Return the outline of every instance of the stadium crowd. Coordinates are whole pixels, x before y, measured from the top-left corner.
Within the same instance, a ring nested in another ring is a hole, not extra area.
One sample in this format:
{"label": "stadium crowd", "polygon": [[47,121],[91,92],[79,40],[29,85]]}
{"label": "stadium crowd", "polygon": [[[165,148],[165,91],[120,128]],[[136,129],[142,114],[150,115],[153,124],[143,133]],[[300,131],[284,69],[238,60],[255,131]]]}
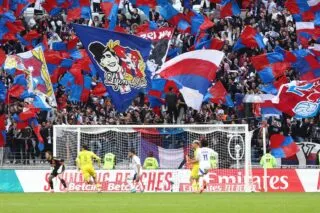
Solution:
{"label": "stadium crowd", "polygon": [[[49,112],[43,111],[38,114],[38,120],[41,125],[41,134],[44,140],[46,150],[52,149],[52,125],[57,124],[69,125],[74,124],[88,125],[95,124],[99,125],[112,124],[167,124],[171,123],[186,124],[249,124],[251,130],[257,130],[254,137],[256,142],[255,146],[261,146],[259,138],[261,137],[259,127],[268,125],[269,135],[282,132],[291,134],[296,142],[307,141],[320,142],[320,115],[310,119],[296,119],[288,117],[286,115],[263,118],[255,114],[253,103],[242,103],[233,108],[211,103],[204,103],[199,112],[187,107],[181,94],[174,90],[177,94],[169,92],[168,96],[175,97],[166,99],[166,105],[171,106],[169,112],[165,106],[155,111],[149,105],[148,98],[143,94],[139,95],[125,113],[118,113],[113,106],[109,97],[97,97],[91,94],[87,103],[75,103],[69,101],[63,87],[59,86],[56,92],[57,108]],[[279,46],[287,50],[292,50],[300,48],[296,36],[293,18],[284,6],[284,0],[260,0],[252,1],[242,12],[241,16],[219,19],[218,5],[207,0],[194,0],[192,4],[199,5],[199,12],[205,15],[215,23],[214,27],[210,30],[210,36],[226,41],[222,51],[226,53],[226,58],[221,65],[216,77],[219,79],[235,102],[239,95],[254,94],[261,94],[259,87],[261,81],[251,63],[250,57],[264,52],[272,52],[275,47]],[[1,112],[7,116],[7,137],[6,144],[0,144],[5,147],[7,158],[12,162],[20,163],[21,153],[23,158],[33,158],[39,155],[36,137],[31,128],[20,130],[16,129],[16,124],[10,116],[22,111],[26,103],[16,100],[7,105],[2,104]],[[46,34],[51,42],[69,39],[75,35],[64,15],[52,17],[43,12],[41,8],[35,8],[35,15],[30,17],[26,15],[20,17],[24,24],[26,31],[35,29],[41,34]],[[239,36],[241,31],[245,25],[251,25],[261,34],[267,47],[266,50],[252,49],[244,49],[238,52],[233,52],[232,47]],[[117,25],[123,27],[129,34],[134,34],[137,27],[144,23],[145,17],[126,1],[120,1]],[[175,31],[171,44],[171,49],[178,48],[180,53],[189,52],[194,43],[194,36],[186,33]],[[101,11],[100,0],[93,0],[93,20],[80,19],[75,21],[80,24],[103,28],[109,23]],[[9,55],[25,52],[25,47],[18,41],[13,40],[2,44],[1,48]],[[150,21],[155,21],[159,27],[170,26],[156,10],[151,10],[149,17]],[[1,74],[1,80],[8,86],[13,81],[2,69]],[[294,70],[287,70],[287,78],[291,80],[298,79]],[[96,79],[93,79],[93,84],[96,84]],[[243,3],[239,0],[239,6]]]}

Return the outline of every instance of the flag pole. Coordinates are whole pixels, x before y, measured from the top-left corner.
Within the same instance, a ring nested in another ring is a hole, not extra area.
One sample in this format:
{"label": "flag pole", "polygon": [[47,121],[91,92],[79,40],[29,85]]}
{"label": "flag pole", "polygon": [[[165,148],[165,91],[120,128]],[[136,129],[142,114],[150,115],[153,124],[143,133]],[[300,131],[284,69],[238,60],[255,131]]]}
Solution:
{"label": "flag pole", "polygon": [[[266,166],[264,166],[263,171],[263,184],[264,192],[267,192],[268,191],[267,182],[267,170]],[[263,156],[267,155],[266,154],[266,127],[262,127],[262,132],[263,148]]]}

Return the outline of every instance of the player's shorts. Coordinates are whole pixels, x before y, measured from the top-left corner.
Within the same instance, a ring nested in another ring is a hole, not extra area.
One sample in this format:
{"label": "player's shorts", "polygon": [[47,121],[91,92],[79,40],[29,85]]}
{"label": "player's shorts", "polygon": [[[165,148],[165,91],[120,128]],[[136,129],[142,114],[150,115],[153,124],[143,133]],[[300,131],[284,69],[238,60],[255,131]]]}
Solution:
{"label": "player's shorts", "polygon": [[95,177],[94,178],[96,177],[96,172],[93,166],[89,166],[81,168],[81,170],[83,177],[86,182],[89,182],[91,177]]}
{"label": "player's shorts", "polygon": [[191,172],[191,178],[196,179],[200,178],[199,177],[199,165],[197,164],[195,165],[193,165]]}
{"label": "player's shorts", "polygon": [[65,170],[65,166],[63,165],[62,164],[59,168],[55,169],[52,170],[51,174],[53,177],[57,177],[58,175],[63,173]]}
{"label": "player's shorts", "polygon": [[206,176],[204,175],[208,174],[210,167],[200,167],[199,170],[199,174],[198,172],[199,176]]}

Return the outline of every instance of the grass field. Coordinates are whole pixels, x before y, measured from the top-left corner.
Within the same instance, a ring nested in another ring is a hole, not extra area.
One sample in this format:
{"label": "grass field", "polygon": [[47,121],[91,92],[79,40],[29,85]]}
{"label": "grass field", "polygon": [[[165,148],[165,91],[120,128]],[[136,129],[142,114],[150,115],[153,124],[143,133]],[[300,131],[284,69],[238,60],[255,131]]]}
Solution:
{"label": "grass field", "polygon": [[307,212],[305,213],[319,212],[320,200],[320,193],[216,193],[206,194],[168,193],[146,193],[142,194],[106,193],[99,194],[93,193],[66,193],[46,194],[42,193],[22,194],[9,194],[5,193],[0,195],[0,212],[5,213],[12,213],[16,212],[23,213],[47,213],[51,212],[56,213],[67,213],[65,212],[80,213],[88,212],[91,213],[102,213],[106,212],[111,213],[167,213],[171,212],[192,213],[202,212],[207,213],[215,212],[220,213],[235,213],[239,212],[250,213],[275,213],[279,212],[284,213]]}

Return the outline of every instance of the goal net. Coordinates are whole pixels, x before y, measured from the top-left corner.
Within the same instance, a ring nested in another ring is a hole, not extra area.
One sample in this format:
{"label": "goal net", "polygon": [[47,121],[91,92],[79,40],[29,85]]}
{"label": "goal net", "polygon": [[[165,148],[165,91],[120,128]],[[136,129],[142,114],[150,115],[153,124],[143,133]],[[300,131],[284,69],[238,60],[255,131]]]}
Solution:
{"label": "goal net", "polygon": [[[209,173],[209,187],[208,191],[251,191],[252,188],[250,179],[251,173],[251,140],[247,125],[167,125],[133,126],[129,125],[117,126],[64,126],[55,125],[54,128],[54,143],[53,152],[54,156],[64,159],[68,168],[74,168],[77,155],[80,150],[81,145],[86,144],[91,152],[92,151],[102,159],[108,153],[113,153],[116,157],[116,164],[114,170],[111,171],[103,170],[99,172],[109,172],[110,176],[113,172],[126,170],[130,169],[130,162],[128,156],[128,151],[133,148],[141,160],[142,165],[147,157],[152,154],[158,161],[159,167],[155,174],[158,178],[160,171],[166,172],[170,171],[171,173],[164,182],[170,183],[174,183],[174,191],[190,191],[190,186],[189,182],[190,168],[186,165],[185,156],[188,155],[193,157],[193,152],[191,145],[194,140],[200,140],[204,138],[208,141],[209,145],[217,154],[216,165]],[[147,175],[151,172],[144,169],[145,174],[141,180],[147,185],[151,175]]]}

